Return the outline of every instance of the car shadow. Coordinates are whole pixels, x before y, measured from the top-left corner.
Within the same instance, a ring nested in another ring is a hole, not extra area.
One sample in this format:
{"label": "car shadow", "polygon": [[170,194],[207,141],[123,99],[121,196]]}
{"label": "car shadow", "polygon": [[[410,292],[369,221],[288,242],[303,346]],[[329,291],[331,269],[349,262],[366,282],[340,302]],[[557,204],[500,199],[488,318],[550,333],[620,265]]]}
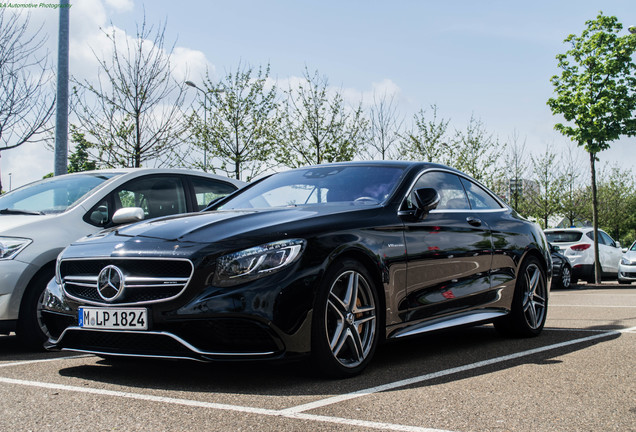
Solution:
{"label": "car shadow", "polygon": [[[389,383],[511,355],[590,336],[590,331],[553,331],[545,329],[541,337],[528,339],[510,339],[501,337],[490,325],[470,328],[451,330],[387,343],[380,346],[372,362],[362,375],[344,380],[326,379],[316,375],[308,361],[286,363],[200,363],[187,361],[111,360],[98,360],[93,363],[63,368],[59,372],[61,376],[82,379],[106,384],[155,390],[183,392],[252,395],[290,396],[329,395],[353,392]],[[526,364],[548,365],[560,362],[558,357],[615,339],[622,335],[615,333],[599,338],[535,353],[513,359],[506,360],[448,375],[444,377],[420,382],[417,386],[427,386],[492,373]]]}
{"label": "car shadow", "polygon": [[14,333],[9,335],[0,335],[0,364],[7,362],[28,361],[48,359],[52,358],[69,356],[69,353],[57,352],[46,352],[43,347],[42,350],[36,351],[29,349],[23,347]]}

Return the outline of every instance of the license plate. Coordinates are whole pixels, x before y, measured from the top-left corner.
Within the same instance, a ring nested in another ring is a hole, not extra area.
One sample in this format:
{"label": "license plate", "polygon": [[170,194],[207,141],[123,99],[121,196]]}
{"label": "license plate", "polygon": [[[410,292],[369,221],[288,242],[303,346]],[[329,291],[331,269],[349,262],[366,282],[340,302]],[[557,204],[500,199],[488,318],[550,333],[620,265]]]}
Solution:
{"label": "license plate", "polygon": [[108,308],[86,307],[80,307],[78,313],[78,326],[84,328],[107,329],[148,330],[148,321],[147,317],[148,313],[146,308]]}

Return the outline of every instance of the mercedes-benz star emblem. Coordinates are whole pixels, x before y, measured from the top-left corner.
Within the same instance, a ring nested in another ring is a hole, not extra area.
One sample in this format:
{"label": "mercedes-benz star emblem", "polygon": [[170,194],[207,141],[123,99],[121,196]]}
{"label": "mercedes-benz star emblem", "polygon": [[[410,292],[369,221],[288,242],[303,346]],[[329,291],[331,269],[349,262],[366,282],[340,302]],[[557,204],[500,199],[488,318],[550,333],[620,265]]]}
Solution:
{"label": "mercedes-benz star emblem", "polygon": [[109,265],[102,269],[98,276],[97,287],[100,297],[106,301],[113,302],[123,294],[124,288],[124,276],[121,270],[117,266]]}

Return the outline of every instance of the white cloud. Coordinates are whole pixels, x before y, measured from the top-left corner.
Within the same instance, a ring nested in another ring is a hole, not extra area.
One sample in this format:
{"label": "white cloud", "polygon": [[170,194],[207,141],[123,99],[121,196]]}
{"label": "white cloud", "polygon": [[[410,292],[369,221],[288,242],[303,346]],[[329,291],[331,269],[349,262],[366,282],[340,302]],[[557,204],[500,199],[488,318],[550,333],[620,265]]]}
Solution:
{"label": "white cloud", "polygon": [[172,74],[178,82],[183,82],[188,79],[198,80],[200,77],[204,77],[207,71],[212,75],[215,73],[215,66],[209,63],[204,53],[200,51],[182,47],[175,47],[173,51],[170,59],[173,70]]}

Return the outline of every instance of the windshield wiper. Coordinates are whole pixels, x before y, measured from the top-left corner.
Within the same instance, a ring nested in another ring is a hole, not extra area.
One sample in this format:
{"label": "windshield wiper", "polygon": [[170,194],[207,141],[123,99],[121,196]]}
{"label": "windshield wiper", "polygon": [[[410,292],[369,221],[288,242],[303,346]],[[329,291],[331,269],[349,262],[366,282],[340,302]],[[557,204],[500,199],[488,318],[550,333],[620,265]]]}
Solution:
{"label": "windshield wiper", "polygon": [[0,214],[13,215],[44,215],[44,213],[36,211],[32,211],[15,209],[10,209],[6,208],[4,209],[0,209]]}

